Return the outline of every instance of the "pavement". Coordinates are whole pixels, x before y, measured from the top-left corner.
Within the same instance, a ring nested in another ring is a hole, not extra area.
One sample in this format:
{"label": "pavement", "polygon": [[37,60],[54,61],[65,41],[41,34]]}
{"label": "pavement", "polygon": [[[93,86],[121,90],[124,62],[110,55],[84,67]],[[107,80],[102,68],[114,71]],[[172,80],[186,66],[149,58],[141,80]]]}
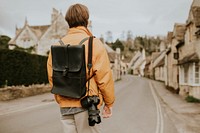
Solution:
{"label": "pavement", "polygon": [[188,103],[184,98],[177,94],[175,94],[166,89],[166,88],[163,82],[161,82],[150,80],[151,83],[162,103],[163,108],[164,107],[166,115],[168,115],[172,122],[173,122],[179,133],[200,133],[200,103]]}
{"label": "pavement", "polygon": [[[164,107],[166,113],[169,117],[176,127],[178,132],[181,133],[200,133],[200,104],[194,103],[189,103],[185,101],[182,97],[167,90],[163,82],[156,81],[144,78],[146,79],[144,80],[149,80],[156,92],[161,101],[162,105],[163,109]],[[21,98],[9,101],[0,101],[0,116],[3,115],[8,115],[11,113],[27,109],[28,108],[32,108],[36,106],[42,106],[45,104],[53,104],[55,103],[53,95],[50,93],[45,93],[39,95],[23,98]]]}

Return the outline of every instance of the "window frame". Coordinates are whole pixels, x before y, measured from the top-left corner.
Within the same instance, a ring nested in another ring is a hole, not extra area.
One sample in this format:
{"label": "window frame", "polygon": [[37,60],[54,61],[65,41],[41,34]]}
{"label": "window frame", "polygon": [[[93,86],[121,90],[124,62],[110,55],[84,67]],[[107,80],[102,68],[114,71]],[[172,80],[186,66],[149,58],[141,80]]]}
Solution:
{"label": "window frame", "polygon": [[[192,62],[194,63],[190,63],[188,67],[188,71],[187,68],[184,67],[184,65],[180,65],[179,68],[179,78],[180,80],[179,84],[182,85],[198,86],[200,86],[200,67],[199,63],[198,63]],[[196,79],[196,74],[198,74],[198,78],[197,78]],[[195,81],[198,79],[198,83]],[[198,66],[198,69],[195,68]],[[187,69],[187,73],[185,73],[186,71]],[[197,69],[197,73],[196,71]]]}
{"label": "window frame", "polygon": [[[193,63],[193,71],[194,75],[193,73],[194,77],[193,75],[194,79],[194,83],[193,81],[194,86],[199,86],[200,84],[200,67],[199,63]],[[196,67],[198,67],[198,72],[196,72]],[[198,74],[198,78],[196,78],[196,74]],[[196,83],[196,79],[198,79],[198,83]]]}

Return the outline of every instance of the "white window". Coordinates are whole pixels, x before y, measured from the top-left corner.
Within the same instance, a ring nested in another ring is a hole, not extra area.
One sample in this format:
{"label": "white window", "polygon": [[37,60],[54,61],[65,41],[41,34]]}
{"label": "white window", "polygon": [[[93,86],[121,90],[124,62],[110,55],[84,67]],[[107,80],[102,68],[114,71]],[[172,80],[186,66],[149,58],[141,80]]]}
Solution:
{"label": "white window", "polygon": [[164,78],[163,73],[163,67],[162,66],[160,70],[160,74],[161,80],[163,80],[163,76]]}
{"label": "white window", "polygon": [[188,81],[189,84],[187,85],[192,85],[194,82],[194,69],[193,71],[194,67],[194,64],[193,66],[194,63],[191,64],[189,64],[189,83]]}
{"label": "white window", "polygon": [[188,82],[188,75],[189,65],[187,64],[183,66],[184,72],[184,83],[187,84]]}
{"label": "white window", "polygon": [[182,74],[183,74],[182,70],[182,66],[179,66],[179,83],[182,84],[183,82],[183,78]]}
{"label": "white window", "polygon": [[192,63],[190,64],[185,64],[180,66],[179,68],[180,76],[179,75],[180,83],[181,85],[185,85],[198,86],[200,85],[200,65],[197,63]]}

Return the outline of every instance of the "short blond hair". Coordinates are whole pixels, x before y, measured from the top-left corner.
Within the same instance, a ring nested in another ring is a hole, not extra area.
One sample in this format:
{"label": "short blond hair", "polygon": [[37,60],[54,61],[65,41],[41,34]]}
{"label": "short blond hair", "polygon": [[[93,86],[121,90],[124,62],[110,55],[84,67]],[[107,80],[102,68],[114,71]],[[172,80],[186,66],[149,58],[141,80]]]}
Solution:
{"label": "short blond hair", "polygon": [[84,5],[80,4],[73,4],[75,5],[71,5],[67,11],[65,18],[65,19],[68,23],[70,28],[74,27],[81,26],[87,27],[89,18],[89,12],[88,8]]}

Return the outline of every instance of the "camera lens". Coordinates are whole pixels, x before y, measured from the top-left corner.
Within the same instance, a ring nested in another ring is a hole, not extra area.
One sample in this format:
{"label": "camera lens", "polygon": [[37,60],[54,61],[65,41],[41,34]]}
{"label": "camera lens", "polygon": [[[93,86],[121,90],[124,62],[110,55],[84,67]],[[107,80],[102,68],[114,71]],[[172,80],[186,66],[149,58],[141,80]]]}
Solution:
{"label": "camera lens", "polygon": [[94,126],[96,122],[98,125],[101,121],[101,119],[99,115],[100,113],[100,111],[97,107],[98,103],[99,105],[100,100],[98,96],[88,96],[84,98],[81,100],[81,103],[82,107],[88,109],[88,113],[89,117],[88,120],[89,126]]}
{"label": "camera lens", "polygon": [[89,122],[89,126],[95,126],[93,125],[97,124],[101,123],[101,119],[99,115],[95,115],[97,116],[89,116],[88,121]]}

